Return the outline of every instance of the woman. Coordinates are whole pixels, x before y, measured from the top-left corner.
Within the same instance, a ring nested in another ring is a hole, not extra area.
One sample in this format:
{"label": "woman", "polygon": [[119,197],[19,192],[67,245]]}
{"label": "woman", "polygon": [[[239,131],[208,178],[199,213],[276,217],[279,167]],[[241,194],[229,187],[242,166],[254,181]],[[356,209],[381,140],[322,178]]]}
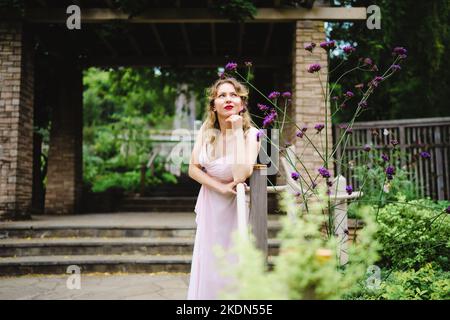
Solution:
{"label": "woman", "polygon": [[196,233],[188,294],[188,299],[218,299],[218,295],[226,282],[218,268],[214,248],[218,245],[226,249],[232,245],[232,234],[237,228],[237,210],[235,186],[239,183],[244,182],[252,173],[260,147],[257,137],[258,130],[251,126],[250,116],[247,111],[248,89],[234,78],[218,79],[209,89],[209,104],[207,108],[207,117],[198,134],[192,153],[189,168],[189,176],[193,179],[202,184],[195,208],[197,229]]}

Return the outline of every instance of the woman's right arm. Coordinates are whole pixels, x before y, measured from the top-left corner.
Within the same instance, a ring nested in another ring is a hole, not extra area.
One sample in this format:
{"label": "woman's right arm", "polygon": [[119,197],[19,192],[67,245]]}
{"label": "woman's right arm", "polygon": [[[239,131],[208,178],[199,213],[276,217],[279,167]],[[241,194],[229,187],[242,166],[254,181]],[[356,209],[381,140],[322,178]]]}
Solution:
{"label": "woman's right arm", "polygon": [[234,185],[235,186],[234,182],[228,184],[224,184],[210,176],[201,169],[201,165],[199,163],[199,155],[202,144],[203,135],[203,125],[199,131],[193,149],[190,160],[189,169],[188,173],[189,177],[193,179],[199,183],[208,187],[222,194],[237,194],[233,189]]}

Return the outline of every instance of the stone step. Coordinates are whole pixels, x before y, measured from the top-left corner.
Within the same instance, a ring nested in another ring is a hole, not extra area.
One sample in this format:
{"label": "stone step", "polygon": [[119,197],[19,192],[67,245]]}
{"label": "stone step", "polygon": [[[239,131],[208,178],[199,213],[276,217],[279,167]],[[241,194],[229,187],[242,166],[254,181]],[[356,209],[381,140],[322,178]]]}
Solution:
{"label": "stone step", "polygon": [[[0,226],[0,243],[2,239],[17,238],[46,238],[91,237],[89,238],[97,237],[102,238],[106,237],[113,238],[135,237],[140,238],[146,237],[151,239],[156,238],[168,238],[172,237],[177,238],[194,238],[196,227],[194,224],[177,225],[165,225],[121,226],[99,225],[94,226],[70,224],[72,225],[47,225],[43,224],[39,225],[32,225],[25,224],[21,225]],[[280,224],[278,221],[268,220],[268,238],[274,238],[280,229]]]}
{"label": "stone step", "polygon": [[[168,272],[181,272],[186,273],[190,272],[192,259],[192,255],[149,255],[145,256],[139,255],[103,255],[99,256],[85,255],[78,255],[74,256],[42,256],[22,257],[0,258],[0,275],[5,276],[9,276],[35,274],[65,274],[69,276],[68,266],[78,266],[81,273],[145,273]],[[269,268],[273,267],[273,257],[269,257],[268,262]]]}
{"label": "stone step", "polygon": [[[67,238],[35,239],[4,239],[0,241],[0,257],[50,256],[51,255],[59,256],[70,255],[169,255],[189,255],[193,253],[194,238],[161,238],[157,239],[139,238]],[[274,255],[278,253],[279,241],[275,239],[268,239],[269,255]]]}
{"label": "stone step", "polygon": [[67,274],[68,267],[74,265],[80,267],[81,273],[108,272],[114,273],[118,272],[133,273],[146,272],[144,273],[163,272],[189,272],[191,264],[192,255],[102,255],[98,256],[90,255],[73,255],[71,256],[40,256],[0,258],[0,275],[50,274]]}

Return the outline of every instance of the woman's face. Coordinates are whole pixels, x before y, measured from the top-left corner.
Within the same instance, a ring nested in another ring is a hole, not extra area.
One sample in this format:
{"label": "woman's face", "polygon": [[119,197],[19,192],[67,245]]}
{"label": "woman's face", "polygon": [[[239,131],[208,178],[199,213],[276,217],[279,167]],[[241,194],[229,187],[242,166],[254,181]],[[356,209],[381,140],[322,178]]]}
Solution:
{"label": "woman's face", "polygon": [[232,115],[238,114],[243,108],[242,99],[237,93],[234,86],[230,83],[224,83],[219,86],[217,91],[217,95],[214,101],[214,108],[217,112],[218,116],[226,118]]}

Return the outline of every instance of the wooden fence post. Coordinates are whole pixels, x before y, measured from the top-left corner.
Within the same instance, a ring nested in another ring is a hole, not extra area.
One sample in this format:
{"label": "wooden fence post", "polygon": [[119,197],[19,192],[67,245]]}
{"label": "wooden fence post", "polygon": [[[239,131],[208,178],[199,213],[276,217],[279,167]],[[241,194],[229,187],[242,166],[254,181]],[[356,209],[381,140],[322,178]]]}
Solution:
{"label": "wooden fence post", "polygon": [[[341,265],[345,265],[348,261],[347,243],[348,239],[348,226],[347,203],[347,199],[336,200],[334,211],[334,233],[337,238],[338,242],[338,255]],[[339,194],[346,192],[346,178],[340,174],[337,178],[338,188],[339,189],[335,191]]]}
{"label": "wooden fence post", "polygon": [[268,239],[267,214],[268,216],[267,207],[267,165],[256,164],[254,167],[253,173],[250,178],[250,201],[249,224],[256,241],[255,246],[263,252],[266,258],[268,253]]}
{"label": "wooden fence post", "polygon": [[438,198],[439,200],[443,200],[445,199],[444,190],[444,175],[443,168],[444,166],[443,161],[443,157],[441,141],[441,133],[440,131],[441,127],[435,127],[434,130],[435,147],[436,165],[437,187],[437,192]]}

